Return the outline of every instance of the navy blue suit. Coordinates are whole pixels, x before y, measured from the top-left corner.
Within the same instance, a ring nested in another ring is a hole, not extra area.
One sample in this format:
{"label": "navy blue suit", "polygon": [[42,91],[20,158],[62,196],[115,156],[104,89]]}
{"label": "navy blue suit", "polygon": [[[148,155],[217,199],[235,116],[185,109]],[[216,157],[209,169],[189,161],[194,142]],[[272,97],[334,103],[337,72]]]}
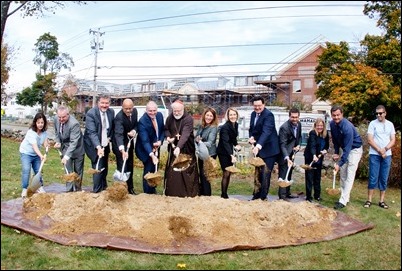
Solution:
{"label": "navy blue suit", "polygon": [[[155,172],[155,166],[150,155],[153,151],[153,143],[160,141],[163,143],[165,137],[164,132],[164,124],[163,115],[161,112],[157,112],[156,116],[156,120],[158,128],[158,132],[157,134],[153,126],[152,121],[148,114],[145,112],[138,122],[138,132],[137,139],[135,147],[135,153],[137,157],[141,160],[144,166],[143,176],[149,172]],[[144,193],[151,194],[156,194],[156,188],[148,185],[147,181],[143,177],[143,189]],[[157,153],[158,160],[160,156],[160,148],[158,148]]]}
{"label": "navy blue suit", "polygon": [[255,124],[254,123],[256,117],[256,113],[254,110],[251,114],[250,126],[249,131],[249,137],[253,137],[256,141],[256,145],[258,144],[262,146],[262,147],[259,151],[257,156],[262,158],[266,165],[263,170],[260,170],[259,179],[261,186],[259,191],[253,193],[253,199],[259,199],[265,200],[269,192],[271,175],[274,166],[278,159],[278,156],[280,152],[279,145],[279,140],[277,131],[275,125],[275,120],[274,116],[272,112],[266,108],[264,108]]}

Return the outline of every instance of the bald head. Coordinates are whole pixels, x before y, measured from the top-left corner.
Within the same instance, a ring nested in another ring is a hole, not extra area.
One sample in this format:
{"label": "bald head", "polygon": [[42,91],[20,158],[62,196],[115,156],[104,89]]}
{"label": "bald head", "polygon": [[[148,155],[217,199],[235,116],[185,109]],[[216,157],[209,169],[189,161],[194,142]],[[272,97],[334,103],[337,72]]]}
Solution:
{"label": "bald head", "polygon": [[124,99],[122,105],[122,109],[124,113],[128,116],[131,115],[133,108],[134,105],[132,100],[128,98],[126,99]]}
{"label": "bald head", "polygon": [[146,112],[151,119],[155,118],[157,113],[157,104],[153,101],[149,101],[146,106]]}

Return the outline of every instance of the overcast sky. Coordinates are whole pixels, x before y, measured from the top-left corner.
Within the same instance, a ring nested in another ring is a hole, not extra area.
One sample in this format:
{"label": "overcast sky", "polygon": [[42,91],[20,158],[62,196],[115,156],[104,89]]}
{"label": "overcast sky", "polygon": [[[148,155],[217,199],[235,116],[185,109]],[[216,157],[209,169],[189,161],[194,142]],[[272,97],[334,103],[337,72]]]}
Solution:
{"label": "overcast sky", "polygon": [[18,12],[7,20],[5,41],[16,49],[16,56],[13,62],[7,92],[18,92],[31,85],[39,68],[33,64],[35,43],[40,36],[48,32],[57,38],[60,53],[68,53],[73,59],[76,65],[70,71],[64,70],[60,71],[59,81],[70,73],[78,79],[94,80],[95,54],[90,45],[97,32],[101,33],[100,40],[104,44],[97,56],[97,80],[123,84],[177,77],[188,77],[194,75],[214,76],[223,75],[257,74],[272,75],[281,67],[317,43],[346,41],[353,47],[357,47],[366,34],[380,35],[381,31],[376,25],[376,19],[370,19],[362,13],[366,1],[269,1],[170,1],[166,2],[152,1],[104,1],[81,6],[69,3],[66,8],[56,10],[56,14],[49,14],[43,18],[30,17],[22,18]]}

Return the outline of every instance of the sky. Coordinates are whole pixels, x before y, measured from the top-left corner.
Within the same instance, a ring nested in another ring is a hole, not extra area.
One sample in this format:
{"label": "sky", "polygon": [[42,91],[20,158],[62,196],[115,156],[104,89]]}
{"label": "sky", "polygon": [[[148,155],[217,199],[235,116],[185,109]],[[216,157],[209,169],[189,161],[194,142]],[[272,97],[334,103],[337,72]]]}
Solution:
{"label": "sky", "polygon": [[[359,47],[359,42],[366,34],[379,35],[383,32],[376,25],[377,21],[363,14],[365,1],[179,1],[105,1],[99,2],[87,1],[87,5],[79,5],[66,1],[66,7],[42,17],[23,17],[17,12],[7,19],[4,41],[14,48],[15,56],[11,63],[12,69],[7,89],[7,93],[16,93],[31,85],[39,68],[33,63],[35,44],[40,36],[48,32],[57,38],[60,53],[67,53],[73,58],[74,66],[70,70],[61,70],[58,77],[58,82],[62,82],[71,74],[77,79],[84,79],[94,81],[95,75],[97,81],[126,84],[183,77],[200,76],[208,77],[242,75],[273,75],[282,67],[318,43],[347,41],[352,49]],[[96,52],[91,47],[91,41],[95,41],[97,36],[104,47]]]}

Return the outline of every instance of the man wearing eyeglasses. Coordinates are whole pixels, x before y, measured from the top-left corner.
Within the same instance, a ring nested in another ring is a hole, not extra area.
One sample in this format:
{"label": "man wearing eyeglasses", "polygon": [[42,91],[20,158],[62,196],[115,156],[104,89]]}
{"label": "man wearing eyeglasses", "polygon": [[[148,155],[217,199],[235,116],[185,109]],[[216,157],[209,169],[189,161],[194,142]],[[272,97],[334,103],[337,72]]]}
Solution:
{"label": "man wearing eyeglasses", "polygon": [[390,121],[386,120],[386,111],[384,105],[378,105],[375,111],[376,119],[371,121],[368,127],[367,138],[368,136],[368,144],[370,145],[369,152],[369,171],[368,194],[368,198],[364,205],[365,208],[369,208],[371,205],[374,189],[378,188],[380,191],[380,197],[379,206],[385,209],[389,208],[385,201],[384,201],[388,178],[391,165],[391,160],[392,154],[391,149],[395,143],[395,129],[393,123]]}
{"label": "man wearing eyeglasses", "polygon": [[[332,119],[330,125],[332,140],[334,147],[333,159],[336,163],[334,165],[334,175],[340,170],[340,181],[341,195],[339,201],[335,203],[334,209],[340,209],[345,207],[349,201],[351,191],[353,187],[355,177],[359,162],[362,156],[363,151],[362,144],[362,140],[355,126],[347,119],[343,118],[343,108],[337,104],[331,107],[331,115]],[[342,154],[340,156],[340,150],[342,150]]]}

